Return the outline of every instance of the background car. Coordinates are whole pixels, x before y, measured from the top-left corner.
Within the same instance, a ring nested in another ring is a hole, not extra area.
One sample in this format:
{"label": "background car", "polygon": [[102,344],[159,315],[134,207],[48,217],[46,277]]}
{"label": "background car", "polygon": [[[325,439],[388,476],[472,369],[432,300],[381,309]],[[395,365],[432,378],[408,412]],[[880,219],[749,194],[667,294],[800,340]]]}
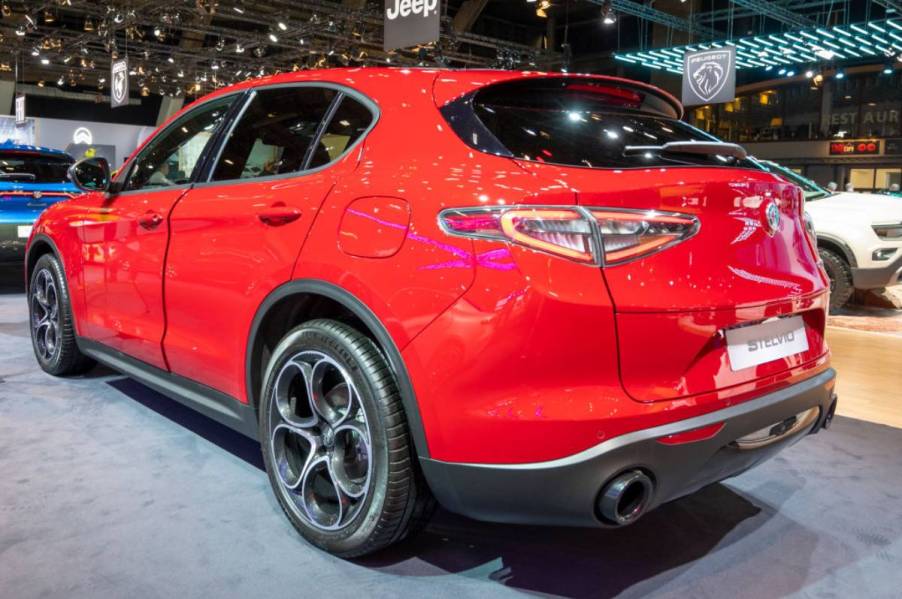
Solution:
{"label": "background car", "polygon": [[812,219],[820,255],[831,283],[831,309],[838,309],[846,305],[856,289],[865,290],[879,289],[896,285],[902,282],[902,204],[895,198],[884,195],[850,192],[831,192],[793,171],[774,162],[763,161],[767,168],[801,187],[806,199],[806,210]]}
{"label": "background car", "polygon": [[26,243],[31,233],[33,224],[43,210],[55,203],[69,198],[78,193],[78,188],[68,179],[67,172],[74,161],[72,157],[62,151],[17,144],[8,141],[0,145],[0,262],[20,263],[24,261]]}

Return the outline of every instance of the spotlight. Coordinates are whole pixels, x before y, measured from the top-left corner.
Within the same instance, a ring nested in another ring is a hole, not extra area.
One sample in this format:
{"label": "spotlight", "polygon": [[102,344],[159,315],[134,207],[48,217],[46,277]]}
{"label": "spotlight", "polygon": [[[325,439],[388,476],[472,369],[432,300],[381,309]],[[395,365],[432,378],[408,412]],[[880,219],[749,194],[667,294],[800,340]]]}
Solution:
{"label": "spotlight", "polygon": [[835,79],[840,80],[841,80],[845,78],[845,73],[843,69],[837,69],[835,72]]}
{"label": "spotlight", "polygon": [[886,63],[883,68],[882,73],[882,74],[887,75],[892,75],[894,71],[894,69],[892,63]]}
{"label": "spotlight", "polygon": [[612,5],[610,1],[606,1],[602,7],[601,11],[601,15],[603,24],[610,26],[616,23],[617,17]]}
{"label": "spotlight", "polygon": [[547,11],[551,8],[552,4],[550,0],[541,0],[538,4],[536,10],[536,15],[541,18],[547,18],[548,16]]}
{"label": "spotlight", "polygon": [[278,41],[278,37],[273,33],[269,33],[268,37],[271,42],[273,43],[277,43]]}
{"label": "spotlight", "polygon": [[794,77],[796,73],[795,70],[788,70],[786,73],[786,77]]}
{"label": "spotlight", "polygon": [[806,69],[805,76],[808,80],[809,79],[813,78],[815,76],[815,72],[813,70],[809,69],[807,71]]}

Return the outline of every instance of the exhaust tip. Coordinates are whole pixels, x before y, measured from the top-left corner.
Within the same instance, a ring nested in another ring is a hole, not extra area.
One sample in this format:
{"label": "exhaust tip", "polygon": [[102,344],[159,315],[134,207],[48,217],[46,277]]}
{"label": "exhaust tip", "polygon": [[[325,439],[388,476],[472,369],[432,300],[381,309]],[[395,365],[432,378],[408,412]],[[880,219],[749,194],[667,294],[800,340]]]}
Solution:
{"label": "exhaust tip", "polygon": [[640,470],[632,470],[621,474],[610,481],[603,489],[598,500],[598,510],[602,518],[610,523],[620,526],[624,526],[632,523],[639,519],[646,511],[651,499],[654,485],[650,477]]}

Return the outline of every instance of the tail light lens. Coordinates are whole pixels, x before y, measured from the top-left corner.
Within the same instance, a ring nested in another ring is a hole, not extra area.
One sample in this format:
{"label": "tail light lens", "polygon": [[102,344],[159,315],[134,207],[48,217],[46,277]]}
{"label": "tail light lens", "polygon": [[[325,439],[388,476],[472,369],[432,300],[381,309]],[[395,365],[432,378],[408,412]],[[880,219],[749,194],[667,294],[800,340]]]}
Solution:
{"label": "tail light lens", "polygon": [[591,209],[592,216],[596,219],[603,244],[605,265],[615,265],[637,259],[662,250],[687,239],[696,233],[699,226],[698,221],[694,216],[650,211],[642,212],[634,212],[615,210]]}
{"label": "tail light lens", "polygon": [[690,215],[649,211],[635,211],[595,208],[518,207],[467,208],[444,210],[439,217],[440,225],[447,233],[460,236],[507,241],[537,250],[587,264],[612,266],[650,255],[687,239],[696,233],[699,227],[698,219]]}

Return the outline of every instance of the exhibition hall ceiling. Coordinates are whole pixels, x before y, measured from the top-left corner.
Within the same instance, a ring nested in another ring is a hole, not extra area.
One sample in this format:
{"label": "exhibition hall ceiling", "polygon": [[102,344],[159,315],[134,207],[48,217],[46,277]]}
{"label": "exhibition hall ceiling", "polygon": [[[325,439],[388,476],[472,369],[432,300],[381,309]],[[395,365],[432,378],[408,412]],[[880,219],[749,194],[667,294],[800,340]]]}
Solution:
{"label": "exhibition hall ceiling", "polygon": [[441,39],[435,44],[394,52],[383,51],[383,0],[24,0],[0,2],[0,77],[41,86],[107,92],[111,60],[128,56],[133,84],[144,95],[196,95],[239,80],[284,71],[329,66],[384,65],[593,70],[599,72],[615,69],[614,55],[626,56],[645,67],[667,62],[667,55],[648,61],[635,53],[765,35],[790,36],[795,32],[902,18],[902,0],[658,0],[653,3],[631,0],[452,0],[442,3]]}

